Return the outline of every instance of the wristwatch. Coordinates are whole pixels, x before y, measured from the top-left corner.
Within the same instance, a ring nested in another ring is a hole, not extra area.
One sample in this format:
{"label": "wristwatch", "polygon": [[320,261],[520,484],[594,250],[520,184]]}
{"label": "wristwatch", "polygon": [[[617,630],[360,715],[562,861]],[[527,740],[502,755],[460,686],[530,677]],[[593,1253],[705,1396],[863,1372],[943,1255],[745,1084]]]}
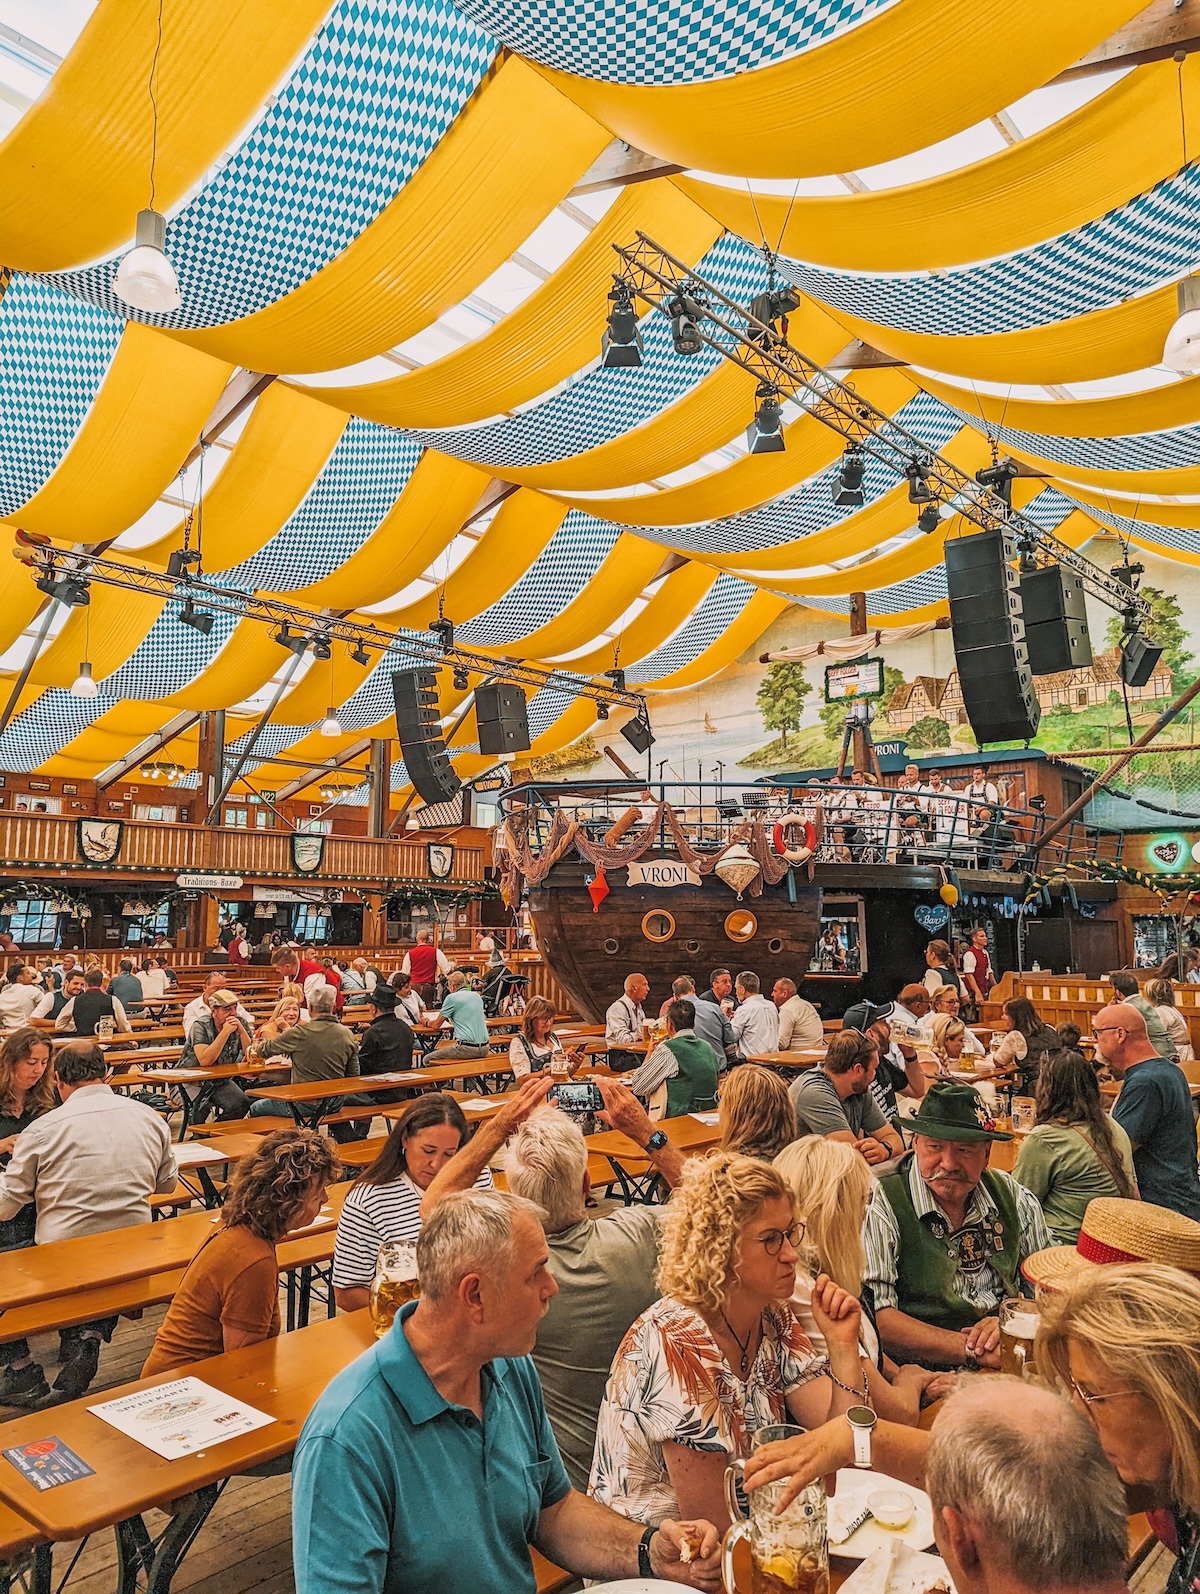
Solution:
{"label": "wristwatch", "polygon": [[862,1469],[870,1469],[872,1453],[872,1432],[877,1422],[877,1414],[870,1406],[858,1405],[847,1409],[846,1417],[852,1431],[854,1448],[854,1467]]}
{"label": "wristwatch", "polygon": [[638,1543],[638,1568],[639,1576],[643,1578],[652,1578],[654,1574],[652,1569],[649,1550],[650,1543],[657,1530],[657,1526],[651,1525],[645,1529]]}
{"label": "wristwatch", "polygon": [[652,1153],[657,1152],[668,1144],[668,1138],[662,1129],[655,1129],[648,1139],[644,1149]]}

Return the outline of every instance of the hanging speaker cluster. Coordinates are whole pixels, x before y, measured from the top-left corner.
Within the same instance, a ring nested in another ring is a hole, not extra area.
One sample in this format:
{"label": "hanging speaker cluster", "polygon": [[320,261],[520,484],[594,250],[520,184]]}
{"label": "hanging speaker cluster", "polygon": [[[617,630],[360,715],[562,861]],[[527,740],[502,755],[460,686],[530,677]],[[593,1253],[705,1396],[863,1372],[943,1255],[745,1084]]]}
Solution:
{"label": "hanging speaker cluster", "polygon": [[1011,538],[998,528],[947,541],[945,548],[945,563],[955,661],[965,707],[973,733],[980,744],[1033,738],[1040,721],[1040,706],[1035,692],[1027,645],[1021,583],[1014,565],[1016,550]]}
{"label": "hanging speaker cluster", "polygon": [[531,746],[525,693],[514,683],[502,681],[478,685],[474,696],[478,731],[478,745],[481,754],[494,755],[528,751]]}
{"label": "hanging speaker cluster", "polygon": [[1083,579],[1059,565],[1050,565],[1027,572],[1020,579],[1025,636],[1031,670],[1035,677],[1091,665],[1093,658],[1088,629]]}
{"label": "hanging speaker cluster", "polygon": [[407,773],[418,795],[427,806],[448,801],[459,793],[461,783],[448,758],[440,725],[436,671],[415,669],[391,674],[398,736]]}

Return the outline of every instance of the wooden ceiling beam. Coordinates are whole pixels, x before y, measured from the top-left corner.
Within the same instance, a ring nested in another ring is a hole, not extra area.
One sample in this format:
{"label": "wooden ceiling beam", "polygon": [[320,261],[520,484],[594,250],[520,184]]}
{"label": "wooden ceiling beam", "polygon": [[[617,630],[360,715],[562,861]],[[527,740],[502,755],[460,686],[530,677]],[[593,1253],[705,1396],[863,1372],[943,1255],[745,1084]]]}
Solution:
{"label": "wooden ceiling beam", "polygon": [[1191,53],[1200,49],[1200,0],[1153,0],[1150,5],[1071,67],[1049,81],[1055,83],[1168,58],[1179,52]]}

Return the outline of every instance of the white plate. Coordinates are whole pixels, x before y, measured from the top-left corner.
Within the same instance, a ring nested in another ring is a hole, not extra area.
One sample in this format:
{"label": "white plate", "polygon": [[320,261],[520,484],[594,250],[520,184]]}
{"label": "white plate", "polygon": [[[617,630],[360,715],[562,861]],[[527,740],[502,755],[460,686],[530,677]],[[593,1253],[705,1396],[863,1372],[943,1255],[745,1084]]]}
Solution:
{"label": "white plate", "polygon": [[836,1498],[842,1521],[849,1522],[865,1508],[869,1494],[884,1490],[904,1492],[912,1497],[914,1504],[914,1519],[903,1532],[884,1528],[873,1520],[868,1521],[842,1544],[829,1543],[830,1554],[852,1559],[861,1560],[882,1546],[902,1542],[915,1550],[923,1551],[934,1545],[932,1506],[928,1494],[879,1473],[851,1468],[838,1470]]}

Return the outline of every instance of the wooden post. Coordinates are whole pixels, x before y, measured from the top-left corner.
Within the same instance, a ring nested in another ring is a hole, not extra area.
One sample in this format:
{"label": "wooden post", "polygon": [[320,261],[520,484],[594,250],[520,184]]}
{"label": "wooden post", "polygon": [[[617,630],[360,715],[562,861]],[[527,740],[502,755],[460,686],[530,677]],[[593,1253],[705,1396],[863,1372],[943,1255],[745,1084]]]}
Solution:
{"label": "wooden post", "polygon": [[[852,732],[853,758],[853,770],[869,776],[872,772],[872,749],[867,725],[856,725]],[[854,592],[849,595],[850,601],[850,636],[866,636],[868,632],[866,600],[866,592]]]}
{"label": "wooden post", "polygon": [[390,753],[390,743],[384,739],[372,738],[370,749],[368,823],[368,837],[379,839],[386,835],[389,809],[391,764]]}

